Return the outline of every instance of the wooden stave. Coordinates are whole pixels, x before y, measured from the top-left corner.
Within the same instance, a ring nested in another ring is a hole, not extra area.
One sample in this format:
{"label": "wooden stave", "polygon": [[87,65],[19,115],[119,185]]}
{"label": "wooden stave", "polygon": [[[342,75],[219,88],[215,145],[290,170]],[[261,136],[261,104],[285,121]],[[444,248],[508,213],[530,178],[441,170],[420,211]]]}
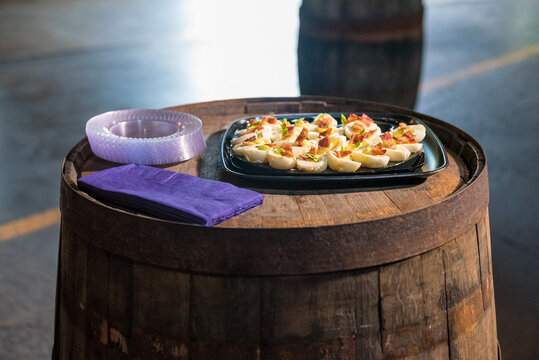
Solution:
{"label": "wooden stave", "polygon": [[[488,204],[488,181],[484,153],[478,143],[466,133],[439,120],[424,116],[438,131],[444,130],[441,137],[461,153],[468,153],[476,163],[469,165],[470,173],[468,181],[454,193],[438,203],[422,209],[386,218],[343,225],[274,229],[210,228],[161,220],[134,214],[108,206],[77,190],[75,183],[77,175],[76,158],[82,154],[89,154],[90,148],[83,139],[70,153],[64,162],[61,191],[61,207],[63,211],[63,220],[70,228],[77,229],[91,244],[108,252],[158,266],[170,267],[178,270],[209,274],[284,275],[315,273],[350,270],[380,265],[420,254],[440,246],[461,234],[485,214]],[[417,114],[409,110],[376,103],[329,97],[304,96],[299,98],[251,99],[240,99],[226,102],[245,107],[246,113],[251,108],[263,110],[281,103],[287,108],[296,102],[316,107],[318,111],[329,111],[333,108],[349,104],[354,107],[370,106],[374,109],[396,111],[407,114]],[[188,111],[192,108],[223,108],[223,102],[208,102],[173,108]],[[127,240],[114,228],[118,223],[127,228],[138,227]],[[399,242],[388,242],[384,232],[392,232],[400,234]],[[352,234],[367,234],[362,242],[352,241]],[[87,235],[98,232],[100,228],[110,229],[98,238]],[[170,234],[184,234],[192,232],[191,239],[176,238]],[[460,221],[463,210],[467,213],[465,221]],[[152,237],[157,239],[150,243],[144,240]],[[274,258],[280,258],[279,265],[275,264]],[[305,256],[305,248],[310,250],[309,256]],[[165,255],[162,251],[163,247],[169,250]],[[440,226],[445,222],[452,226]],[[332,239],[331,245],[326,241]]]}

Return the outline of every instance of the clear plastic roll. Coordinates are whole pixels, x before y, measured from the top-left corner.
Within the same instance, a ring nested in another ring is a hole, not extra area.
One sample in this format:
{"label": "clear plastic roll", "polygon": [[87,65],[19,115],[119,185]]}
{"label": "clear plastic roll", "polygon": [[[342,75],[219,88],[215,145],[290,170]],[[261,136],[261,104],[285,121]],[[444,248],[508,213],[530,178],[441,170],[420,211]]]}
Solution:
{"label": "clear plastic roll", "polygon": [[202,121],[193,115],[181,112],[164,110],[134,109],[107,112],[91,118],[86,125],[86,132],[91,148],[95,155],[108,161],[125,164],[159,165],[180,162],[201,154],[205,148],[205,140],[202,131]]}

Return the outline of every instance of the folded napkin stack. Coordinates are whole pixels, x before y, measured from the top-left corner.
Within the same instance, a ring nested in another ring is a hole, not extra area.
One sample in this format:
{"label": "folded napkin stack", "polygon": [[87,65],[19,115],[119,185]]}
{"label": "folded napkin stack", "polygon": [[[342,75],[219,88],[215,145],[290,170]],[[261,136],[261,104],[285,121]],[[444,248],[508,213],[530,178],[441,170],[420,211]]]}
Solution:
{"label": "folded napkin stack", "polygon": [[147,166],[130,164],[101,171],[82,177],[78,181],[79,188],[94,197],[117,205],[164,219],[194,223],[211,226],[238,215],[254,207],[261,205],[263,201],[263,195],[256,192],[240,188],[228,183],[204,179],[189,175]]}

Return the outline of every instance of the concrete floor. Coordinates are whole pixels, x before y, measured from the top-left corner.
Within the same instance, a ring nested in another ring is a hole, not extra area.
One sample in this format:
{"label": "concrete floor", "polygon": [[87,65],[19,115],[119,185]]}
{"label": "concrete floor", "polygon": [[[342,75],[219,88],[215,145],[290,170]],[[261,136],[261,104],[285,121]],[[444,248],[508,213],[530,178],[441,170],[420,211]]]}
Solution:
{"label": "concrete floor", "polygon": [[[94,1],[34,0],[22,1],[0,1],[0,223],[0,227],[57,206],[61,160],[70,148],[84,136],[84,127],[88,117],[109,110],[127,108],[157,108],[198,101],[250,96],[294,96],[299,94],[297,63],[298,0],[236,1],[219,2],[163,0],[157,3],[138,0]],[[490,208],[495,290],[499,337],[504,359],[539,359],[539,271],[538,212],[539,159],[536,155],[539,127],[539,2],[531,0],[427,0],[425,6],[421,85],[415,109],[450,122],[475,136],[487,151],[491,196]],[[0,237],[0,359],[48,359],[51,351],[58,237],[58,223],[24,235]],[[259,24],[275,22],[278,26],[264,27]],[[256,56],[270,52],[280,56]]]}

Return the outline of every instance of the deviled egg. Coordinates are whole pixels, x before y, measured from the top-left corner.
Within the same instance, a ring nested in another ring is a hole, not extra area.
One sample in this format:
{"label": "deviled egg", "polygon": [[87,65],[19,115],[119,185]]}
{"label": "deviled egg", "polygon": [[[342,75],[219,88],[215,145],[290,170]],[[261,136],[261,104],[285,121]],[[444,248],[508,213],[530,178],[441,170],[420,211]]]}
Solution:
{"label": "deviled egg", "polygon": [[407,125],[404,123],[399,123],[398,127],[390,131],[393,136],[399,137],[403,136],[406,132],[408,132],[412,134],[415,141],[419,143],[420,142],[424,139],[426,134],[426,130],[424,126],[422,125]]}
{"label": "deviled egg", "polygon": [[249,162],[256,163],[267,163],[267,157],[268,153],[271,149],[273,144],[264,144],[257,146],[247,146],[246,149],[243,149],[243,155]]}
{"label": "deviled egg", "polygon": [[352,151],[345,151],[333,150],[328,152],[328,164],[331,169],[335,171],[342,172],[355,172],[361,167],[361,163],[351,160]]}
{"label": "deviled egg", "polygon": [[375,129],[378,136],[381,132],[380,129],[373,119],[363,113],[361,117],[351,113],[345,123],[343,118],[344,133],[349,139],[355,134],[360,134],[364,132],[369,132]]}
{"label": "deviled egg", "polygon": [[276,169],[284,170],[293,169],[296,165],[296,160],[291,144],[283,143],[278,145],[272,149],[267,152],[267,159],[270,166]]}
{"label": "deviled egg", "polygon": [[315,118],[311,124],[316,125],[317,129],[326,129],[329,127],[336,127],[338,126],[338,122],[330,115],[326,113],[319,113]]}
{"label": "deviled egg", "polygon": [[321,172],[327,169],[328,162],[326,154],[317,155],[317,150],[314,146],[309,151],[301,155],[297,159],[297,163],[296,163],[298,170],[310,173],[316,173]]}
{"label": "deviled egg", "polygon": [[352,152],[351,156],[352,160],[359,162],[365,167],[370,168],[378,168],[385,167],[389,163],[390,157],[385,154],[386,150],[382,148],[381,142],[374,146],[368,146],[365,148],[358,150]]}
{"label": "deviled egg", "polygon": [[380,135],[380,138],[382,146],[386,151],[386,155],[390,156],[390,161],[403,161],[408,159],[411,153],[409,150],[401,145],[398,145],[389,132],[385,132],[384,134]]}

